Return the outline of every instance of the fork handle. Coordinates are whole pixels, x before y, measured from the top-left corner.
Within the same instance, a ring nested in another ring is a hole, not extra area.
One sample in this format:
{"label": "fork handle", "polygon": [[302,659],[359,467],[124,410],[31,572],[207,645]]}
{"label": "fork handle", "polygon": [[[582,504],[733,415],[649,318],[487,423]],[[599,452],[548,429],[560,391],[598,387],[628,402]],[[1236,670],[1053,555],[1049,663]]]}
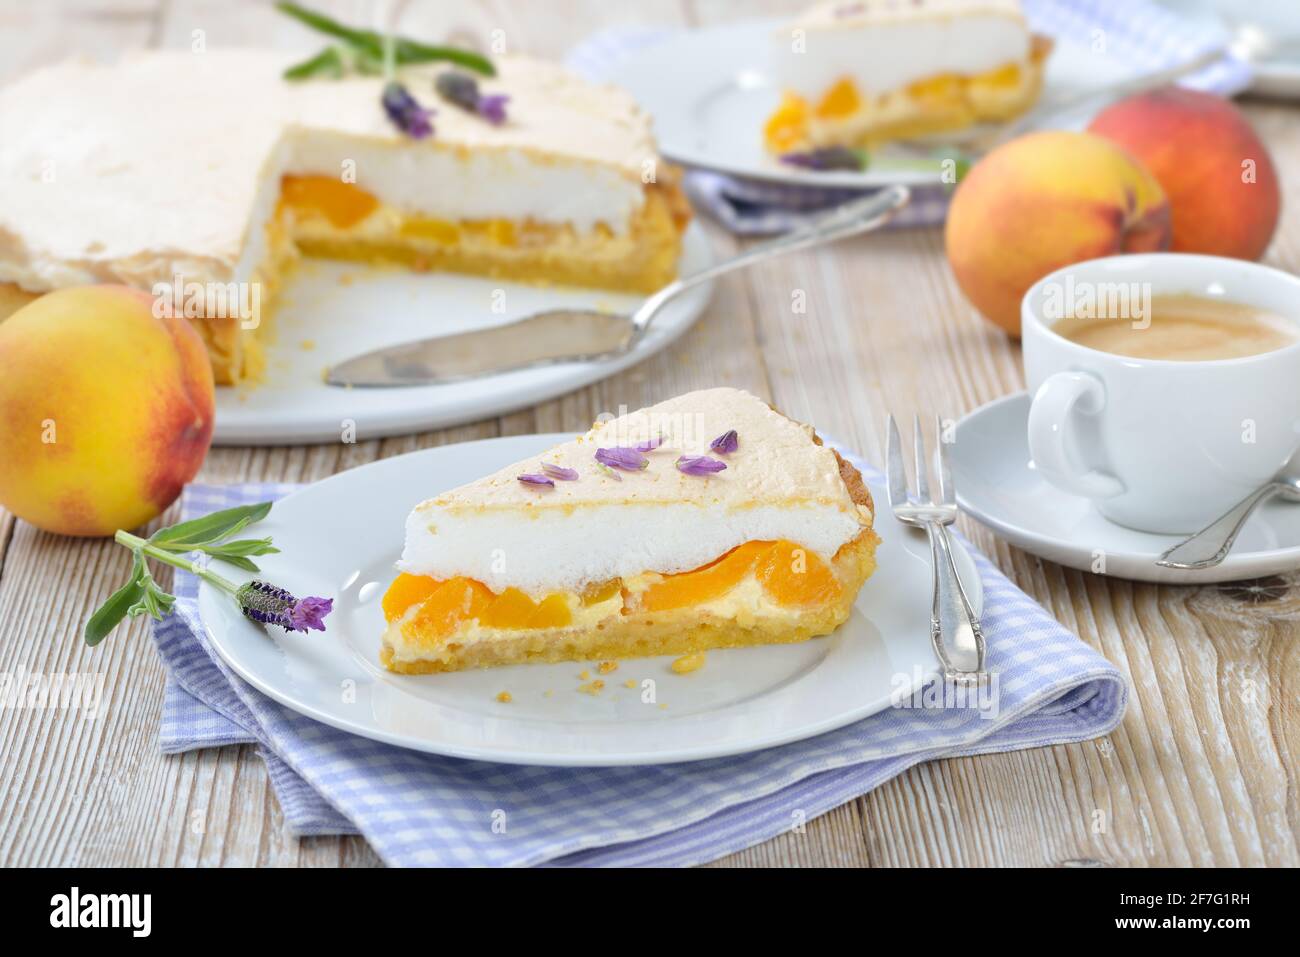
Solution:
{"label": "fork handle", "polygon": [[985,672],[986,645],[979,622],[963,586],[953,558],[952,545],[946,525],[930,521],[926,526],[932,550],[933,590],[931,636],[934,649],[948,679],[959,681],[979,680]]}

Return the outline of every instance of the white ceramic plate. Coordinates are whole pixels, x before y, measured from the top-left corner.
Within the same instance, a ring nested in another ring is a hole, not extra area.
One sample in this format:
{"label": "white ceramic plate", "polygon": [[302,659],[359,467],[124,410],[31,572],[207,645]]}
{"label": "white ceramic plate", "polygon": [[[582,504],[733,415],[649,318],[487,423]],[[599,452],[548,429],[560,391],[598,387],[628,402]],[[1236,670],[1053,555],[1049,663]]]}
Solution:
{"label": "white ceramic plate", "polygon": [[1136,531],[1115,525],[1100,515],[1087,500],[1066,493],[1045,482],[1033,467],[1027,441],[1028,394],[1020,393],[989,403],[958,422],[951,461],[959,504],[962,509],[1021,549],[1075,569],[1097,571],[1099,558],[1104,558],[1104,574],[1114,577],[1161,583],[1198,584],[1242,580],[1287,573],[1300,567],[1300,506],[1276,501],[1263,504],[1252,516],[1226,560],[1217,567],[1201,570],[1169,569],[1154,564],[1158,557],[1182,538]]}
{"label": "white ceramic plate", "polygon": [[[781,164],[766,153],[760,140],[763,124],[780,100],[781,91],[769,72],[768,53],[771,36],[783,21],[764,20],[729,23],[702,30],[678,32],[628,57],[616,67],[610,79],[625,88],[652,114],[662,154],[676,162],[744,177],[785,183],[827,186],[868,187],[892,184],[923,185],[941,182],[938,162],[919,168],[914,157],[884,148],[873,155],[872,167],[863,172],[807,172]],[[1048,61],[1043,98],[1066,96],[1128,76],[1133,70],[1123,63],[1061,38]]]}
{"label": "white ceramic plate", "polygon": [[[338,442],[349,429],[356,441],[451,426],[531,406],[619,372],[666,348],[691,326],[708,305],[711,283],[692,289],[665,308],[637,347],[627,356],[604,362],[568,363],[443,385],[384,389],[346,389],[325,385],[323,371],[334,363],[374,349],[436,335],[496,325],[546,309],[572,307],[631,312],[644,300],[640,297],[572,287],[542,287],[446,273],[421,273],[322,260],[307,260],[289,285],[275,317],[274,341],[269,350],[267,381],[255,387],[218,388],[214,443],[228,445]],[[686,275],[706,268],[714,262],[704,231],[694,223],[685,234],[680,270]]]}
{"label": "white ceramic plate", "polygon": [[1223,43],[1231,44],[1237,32],[1245,28],[1261,33],[1270,39],[1277,49],[1273,58],[1260,60],[1252,65],[1251,92],[1281,98],[1300,98],[1300,57],[1293,48],[1300,39],[1300,8],[1294,0],[1252,0],[1248,4],[1238,0],[1159,0],[1162,4],[1180,15],[1201,21],[1204,26],[1218,29]]}
{"label": "white ceramic plate", "polygon": [[[877,520],[879,571],[864,585],[851,619],[831,636],[795,645],[709,652],[704,668],[684,676],[670,672],[670,658],[624,660],[597,697],[579,691],[579,673],[591,664],[524,665],[440,675],[404,676],[389,673],[378,664],[382,593],[392,579],[407,513],[416,502],[543,450],[572,436],[544,435],[502,438],[441,447],[368,464],[313,485],[278,503],[256,533],[273,535],[281,553],[261,559],[262,576],[296,592],[336,598],[327,633],[272,635],[245,619],[226,596],[204,584],[199,600],[204,625],[218,653],[255,688],[307,716],[362,736],[417,750],[506,763],[583,766],[670,763],[753,751],[829,731],[886,708],[894,691],[906,693],[938,672],[928,636],[932,580],[925,537],[883,515]],[[960,570],[979,608],[983,592],[971,558],[959,550]],[[657,700],[642,702],[642,682],[653,680]],[[502,690],[514,698],[508,705],[494,700]],[[884,502],[884,490],[872,487],[872,494]]]}

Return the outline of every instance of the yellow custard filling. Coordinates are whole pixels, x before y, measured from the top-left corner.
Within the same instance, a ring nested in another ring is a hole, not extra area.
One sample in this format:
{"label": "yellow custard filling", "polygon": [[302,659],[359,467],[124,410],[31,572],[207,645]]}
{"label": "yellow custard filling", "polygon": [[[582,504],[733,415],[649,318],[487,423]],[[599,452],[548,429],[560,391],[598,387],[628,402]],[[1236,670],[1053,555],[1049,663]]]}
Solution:
{"label": "yellow custard filling", "polygon": [[568,627],[585,610],[600,606],[602,614],[637,614],[693,607],[716,601],[752,577],[758,584],[765,599],[779,606],[796,608],[824,603],[840,597],[843,587],[832,568],[813,553],[785,540],[747,542],[707,565],[691,571],[668,575],[647,573],[632,581],[613,580],[591,586],[581,594],[552,593],[538,600],[513,587],[496,594],[481,582],[462,577],[441,581],[428,576],[400,573],[383,597],[382,606],[387,622],[402,621],[427,636],[449,636],[471,621],[490,629],[531,629]]}

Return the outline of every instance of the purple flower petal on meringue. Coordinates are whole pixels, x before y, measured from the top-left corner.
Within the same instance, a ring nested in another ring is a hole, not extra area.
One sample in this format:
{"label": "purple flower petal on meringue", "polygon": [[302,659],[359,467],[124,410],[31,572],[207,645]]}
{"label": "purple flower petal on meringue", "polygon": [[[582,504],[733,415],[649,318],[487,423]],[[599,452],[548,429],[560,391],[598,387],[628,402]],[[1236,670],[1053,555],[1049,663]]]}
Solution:
{"label": "purple flower petal on meringue", "polygon": [[710,448],[715,452],[722,454],[729,454],[738,450],[738,435],[736,430],[730,430],[715,438],[710,444]]}
{"label": "purple flower petal on meringue", "polygon": [[403,85],[393,81],[386,84],[382,93],[381,102],[391,121],[403,132],[415,139],[425,138],[433,134],[431,119],[436,111],[423,108]]}
{"label": "purple flower petal on meringue", "polygon": [[579,479],[579,474],[577,470],[564,467],[550,463],[544,463],[541,467],[544,475],[549,478],[567,481],[573,481]]}
{"label": "purple flower petal on meringue", "polygon": [[499,125],[507,120],[506,105],[510,96],[501,94],[485,94],[480,91],[477,80],[468,74],[455,71],[447,71],[439,75],[435,81],[435,88],[441,96],[465,110],[478,115],[494,125]]}
{"label": "purple flower petal on meringue", "polygon": [[644,454],[636,448],[626,447],[615,447],[613,448],[598,448],[595,453],[595,458],[598,463],[613,468],[629,471],[637,471],[647,468],[649,463]]}
{"label": "purple flower petal on meringue", "polygon": [[477,113],[494,125],[500,125],[506,121],[506,105],[510,98],[508,95],[498,94],[486,94],[480,96],[476,108]]}
{"label": "purple flower petal on meringue", "polygon": [[679,471],[689,475],[705,476],[725,470],[727,466],[724,462],[707,456],[681,455],[675,463]]}
{"label": "purple flower petal on meringue", "polygon": [[664,437],[660,435],[653,438],[638,443],[633,446],[634,449],[642,453],[654,451],[660,447],[664,441]]}
{"label": "purple flower petal on meringue", "polygon": [[535,486],[554,487],[554,483],[551,479],[544,475],[532,473],[525,473],[517,476],[517,480],[523,484]]}

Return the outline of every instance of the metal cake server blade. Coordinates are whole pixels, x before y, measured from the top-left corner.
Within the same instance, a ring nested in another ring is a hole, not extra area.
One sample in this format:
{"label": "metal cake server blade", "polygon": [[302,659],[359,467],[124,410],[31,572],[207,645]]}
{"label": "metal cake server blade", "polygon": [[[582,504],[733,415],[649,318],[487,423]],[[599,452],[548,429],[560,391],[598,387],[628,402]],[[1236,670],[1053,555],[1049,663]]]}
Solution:
{"label": "metal cake server blade", "polygon": [[326,381],[331,385],[350,387],[405,387],[449,382],[523,368],[576,360],[589,360],[617,356],[628,349],[633,330],[626,316],[595,311],[554,309],[494,327],[417,341],[370,352],[347,360],[327,370]]}
{"label": "metal cake server blade", "polygon": [[736,256],[673,282],[649,297],[632,315],[573,309],[550,310],[496,326],[450,335],[433,337],[372,351],[339,363],[326,371],[326,383],[343,387],[409,387],[443,383],[560,362],[601,360],[623,355],[635,347],[663,306],[686,290],[728,272],[794,251],[862,233],[881,226],[910,200],[910,191],[904,186],[892,186],[834,209],[806,227],[748,248]]}

